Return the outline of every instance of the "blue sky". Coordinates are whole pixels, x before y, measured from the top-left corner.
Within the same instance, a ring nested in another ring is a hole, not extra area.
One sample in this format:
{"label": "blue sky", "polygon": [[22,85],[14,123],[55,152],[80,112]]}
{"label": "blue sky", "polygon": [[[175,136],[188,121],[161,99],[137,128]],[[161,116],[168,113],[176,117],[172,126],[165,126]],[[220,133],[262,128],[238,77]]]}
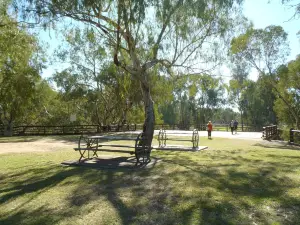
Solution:
{"label": "blue sky", "polygon": [[[251,20],[254,24],[254,28],[264,28],[270,25],[281,25],[288,34],[288,38],[290,46],[291,52],[287,59],[289,61],[295,59],[298,54],[300,54],[300,36],[297,36],[297,32],[300,31],[300,19],[296,19],[288,20],[294,15],[294,9],[290,7],[281,5],[281,0],[245,0],[244,5],[244,15]],[[44,41],[49,43],[48,50],[48,55],[50,56],[53,54],[54,50],[59,44],[60,40],[54,32],[45,31],[41,31],[39,34],[40,39]],[[62,70],[62,65],[57,64],[55,65],[49,65],[48,68],[44,70],[42,76],[45,77],[49,77],[57,70]],[[252,70],[250,77],[251,79],[255,80],[257,76],[256,70]],[[228,75],[230,73],[228,68],[224,67],[220,71],[224,74]],[[299,0],[295,0],[294,2],[299,2]]]}

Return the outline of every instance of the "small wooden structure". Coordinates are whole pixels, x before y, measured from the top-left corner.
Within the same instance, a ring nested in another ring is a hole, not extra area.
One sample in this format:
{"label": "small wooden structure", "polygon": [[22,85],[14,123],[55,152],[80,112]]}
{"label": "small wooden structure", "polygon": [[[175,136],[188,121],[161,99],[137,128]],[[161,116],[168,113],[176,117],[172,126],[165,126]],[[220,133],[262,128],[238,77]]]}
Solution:
{"label": "small wooden structure", "polygon": [[[190,138],[185,138],[167,137],[173,135],[187,134],[185,133],[176,132],[168,131],[168,132],[164,129],[160,129],[157,139],[159,143],[159,145],[153,148],[157,150],[161,150],[178,151],[196,151],[207,148],[206,146],[201,146],[203,147],[199,148],[199,134],[197,129],[194,129]],[[179,141],[188,142],[192,142],[192,146],[190,147],[179,146],[173,145],[167,145],[167,140]]]}
{"label": "small wooden structure", "polygon": [[271,125],[273,126],[269,126],[263,127],[263,131],[262,138],[266,140],[275,140],[279,138],[279,128],[278,130],[277,125]]}
{"label": "small wooden structure", "polygon": [[289,143],[293,145],[297,145],[300,146],[300,130],[296,130],[293,128],[290,129],[290,134]]}

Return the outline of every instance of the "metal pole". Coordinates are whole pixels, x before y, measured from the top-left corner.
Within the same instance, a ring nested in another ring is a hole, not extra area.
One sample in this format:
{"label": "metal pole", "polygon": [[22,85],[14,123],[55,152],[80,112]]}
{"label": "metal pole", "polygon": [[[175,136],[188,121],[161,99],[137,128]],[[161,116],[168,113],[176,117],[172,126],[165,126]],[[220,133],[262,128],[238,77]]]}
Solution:
{"label": "metal pole", "polygon": [[293,133],[294,128],[291,128],[290,131],[290,139],[289,141],[292,145],[294,142],[294,131]]}

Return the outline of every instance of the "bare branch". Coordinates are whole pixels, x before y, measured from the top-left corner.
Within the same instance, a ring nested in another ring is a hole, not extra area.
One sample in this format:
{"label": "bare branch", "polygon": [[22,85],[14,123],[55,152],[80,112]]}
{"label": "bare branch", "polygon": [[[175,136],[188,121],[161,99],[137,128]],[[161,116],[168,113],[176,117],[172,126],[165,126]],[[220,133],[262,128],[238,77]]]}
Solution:
{"label": "bare branch", "polygon": [[178,1],[176,5],[170,12],[169,15],[167,15],[166,19],[163,24],[162,28],[159,34],[156,42],[153,49],[153,59],[156,59],[157,57],[159,46],[162,40],[162,37],[165,31],[165,30],[170,22],[171,17],[180,6],[181,5],[180,2],[182,1]]}

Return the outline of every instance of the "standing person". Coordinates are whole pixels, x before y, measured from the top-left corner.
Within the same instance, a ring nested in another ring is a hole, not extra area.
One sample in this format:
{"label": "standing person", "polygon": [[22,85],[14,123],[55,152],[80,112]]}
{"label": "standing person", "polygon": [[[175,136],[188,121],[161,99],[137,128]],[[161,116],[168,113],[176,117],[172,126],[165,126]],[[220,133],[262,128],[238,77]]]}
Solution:
{"label": "standing person", "polygon": [[208,137],[208,139],[211,139],[211,134],[213,127],[212,123],[211,122],[210,120],[207,125]]}
{"label": "standing person", "polygon": [[234,121],[233,120],[230,122],[230,126],[232,135],[233,135],[234,127]]}
{"label": "standing person", "polygon": [[234,126],[235,134],[237,134],[237,130],[238,124],[237,120],[234,121]]}

